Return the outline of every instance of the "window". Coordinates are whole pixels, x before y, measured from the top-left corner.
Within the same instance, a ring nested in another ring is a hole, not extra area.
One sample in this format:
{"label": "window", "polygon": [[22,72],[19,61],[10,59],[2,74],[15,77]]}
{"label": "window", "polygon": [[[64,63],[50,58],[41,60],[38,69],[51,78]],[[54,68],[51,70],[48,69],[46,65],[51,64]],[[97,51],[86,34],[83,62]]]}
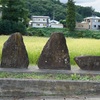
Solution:
{"label": "window", "polygon": [[93,26],[96,27],[96,25]]}
{"label": "window", "polygon": [[98,29],[100,29],[100,25],[98,25]]}
{"label": "window", "polygon": [[45,21],[45,19],[42,20]]}
{"label": "window", "polygon": [[43,24],[43,26],[46,26],[46,24]]}
{"label": "window", "polygon": [[90,19],[87,19],[87,22],[90,22]]}
{"label": "window", "polygon": [[37,24],[37,26],[40,26],[40,24]]}

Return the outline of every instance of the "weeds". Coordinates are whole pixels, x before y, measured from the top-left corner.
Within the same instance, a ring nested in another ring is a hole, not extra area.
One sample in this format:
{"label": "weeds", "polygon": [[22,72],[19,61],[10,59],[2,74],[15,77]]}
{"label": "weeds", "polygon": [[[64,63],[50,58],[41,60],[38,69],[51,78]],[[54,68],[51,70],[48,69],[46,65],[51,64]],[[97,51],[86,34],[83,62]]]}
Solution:
{"label": "weeds", "polygon": [[1,72],[0,74],[0,78],[8,78],[23,79],[40,79],[55,80],[74,80],[89,81],[96,81],[100,82],[100,75],[93,76],[92,74],[92,76],[88,75],[84,75],[82,76],[78,74],[73,74],[69,75],[65,74],[46,74],[32,73],[12,73],[8,72],[10,73],[5,72]]}

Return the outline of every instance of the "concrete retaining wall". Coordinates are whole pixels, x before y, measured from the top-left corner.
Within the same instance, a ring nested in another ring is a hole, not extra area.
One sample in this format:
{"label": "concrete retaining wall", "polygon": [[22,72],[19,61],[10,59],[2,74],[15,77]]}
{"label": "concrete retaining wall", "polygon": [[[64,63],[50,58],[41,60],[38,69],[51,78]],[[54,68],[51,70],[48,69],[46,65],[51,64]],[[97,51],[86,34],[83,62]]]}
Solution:
{"label": "concrete retaining wall", "polygon": [[100,94],[100,83],[98,82],[91,82],[75,81],[64,81],[48,80],[38,80],[22,79],[0,79],[0,96],[2,97],[11,96],[9,97],[14,96],[20,97],[31,96],[51,96],[49,95],[56,96],[60,96],[71,95],[75,95],[90,94],[90,95],[93,94]]}

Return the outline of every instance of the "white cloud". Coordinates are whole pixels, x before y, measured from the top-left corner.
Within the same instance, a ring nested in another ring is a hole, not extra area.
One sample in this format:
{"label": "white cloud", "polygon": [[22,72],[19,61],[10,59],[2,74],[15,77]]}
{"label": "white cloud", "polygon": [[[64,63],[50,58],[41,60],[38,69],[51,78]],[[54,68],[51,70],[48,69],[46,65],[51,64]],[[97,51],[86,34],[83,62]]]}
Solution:
{"label": "white cloud", "polygon": [[[95,2],[97,0],[73,0],[77,3],[89,3],[87,2],[91,3],[89,2]],[[62,1],[63,1],[64,0],[62,0]]]}
{"label": "white cloud", "polygon": [[68,1],[66,0],[59,0],[63,3],[66,3]]}
{"label": "white cloud", "polygon": [[[74,0],[76,5],[77,5],[85,6],[86,8],[86,6],[91,7],[94,9],[96,9],[94,10],[100,12],[100,0]],[[61,2],[65,3],[69,0],[60,0]]]}
{"label": "white cloud", "polygon": [[[77,3],[84,3],[91,2],[95,2],[97,0],[73,0]],[[65,3],[69,0],[60,0],[61,2]]]}

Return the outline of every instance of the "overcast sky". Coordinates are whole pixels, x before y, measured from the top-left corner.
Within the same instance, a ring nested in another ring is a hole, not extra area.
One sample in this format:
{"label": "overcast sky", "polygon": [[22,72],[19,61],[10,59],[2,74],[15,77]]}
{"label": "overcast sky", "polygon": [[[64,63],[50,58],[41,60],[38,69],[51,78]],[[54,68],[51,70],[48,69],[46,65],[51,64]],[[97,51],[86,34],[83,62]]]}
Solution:
{"label": "overcast sky", "polygon": [[[76,5],[86,6],[93,7],[91,8],[96,9],[94,10],[100,12],[100,0],[74,0]],[[69,0],[60,0],[61,2],[65,3]]]}

